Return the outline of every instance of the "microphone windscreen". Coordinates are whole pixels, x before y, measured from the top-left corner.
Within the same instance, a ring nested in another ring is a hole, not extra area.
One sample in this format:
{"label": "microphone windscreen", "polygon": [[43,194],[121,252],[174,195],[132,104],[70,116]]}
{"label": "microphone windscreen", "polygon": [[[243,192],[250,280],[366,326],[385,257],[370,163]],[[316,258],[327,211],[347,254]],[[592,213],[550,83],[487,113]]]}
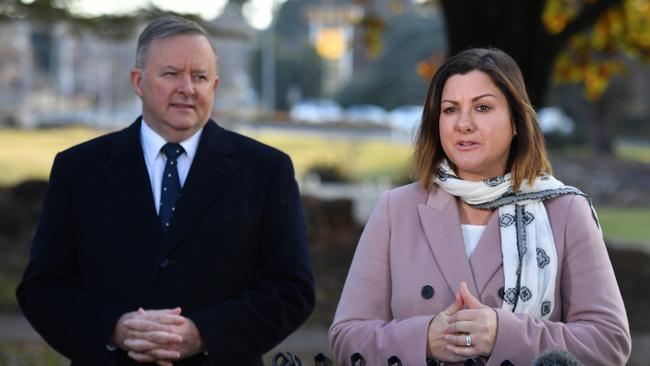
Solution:
{"label": "microphone windscreen", "polygon": [[566,351],[562,350],[551,350],[544,353],[534,360],[532,366],[584,366],[577,358],[570,353]]}

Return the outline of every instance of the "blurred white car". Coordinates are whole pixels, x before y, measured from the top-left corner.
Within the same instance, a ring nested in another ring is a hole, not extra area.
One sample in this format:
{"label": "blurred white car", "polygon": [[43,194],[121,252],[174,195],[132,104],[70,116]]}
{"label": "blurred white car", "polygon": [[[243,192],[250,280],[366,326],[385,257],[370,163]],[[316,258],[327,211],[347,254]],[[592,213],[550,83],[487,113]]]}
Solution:
{"label": "blurred white car", "polygon": [[385,124],[387,119],[387,113],[385,109],[377,105],[365,104],[361,104],[357,105],[352,105],[345,109],[343,113],[343,121],[354,124],[356,123],[360,123]]}
{"label": "blurred white car", "polygon": [[290,111],[290,118],[295,121],[311,123],[333,122],[337,122],[341,121],[342,115],[342,109],[340,105],[333,100],[325,99],[312,99],[310,100],[305,100],[294,105]]}
{"label": "blurred white car", "polygon": [[557,107],[546,107],[541,109],[537,112],[539,125],[543,134],[557,133],[564,136],[570,135],[574,131],[575,125],[574,120]]}
{"label": "blurred white car", "polygon": [[406,105],[402,106],[399,106],[388,113],[388,122],[392,128],[403,132],[412,133],[416,130],[420,123],[423,111],[423,107],[418,105]]}

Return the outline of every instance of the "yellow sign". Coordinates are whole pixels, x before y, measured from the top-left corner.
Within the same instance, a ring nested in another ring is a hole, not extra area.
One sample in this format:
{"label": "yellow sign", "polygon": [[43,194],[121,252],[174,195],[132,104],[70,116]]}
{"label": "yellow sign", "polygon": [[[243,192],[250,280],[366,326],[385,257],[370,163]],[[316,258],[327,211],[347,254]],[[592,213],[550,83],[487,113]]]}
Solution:
{"label": "yellow sign", "polygon": [[346,46],[345,36],[340,28],[326,28],[321,30],[320,30],[317,36],[315,46],[318,53],[323,58],[331,60],[338,60],[343,54],[345,52]]}

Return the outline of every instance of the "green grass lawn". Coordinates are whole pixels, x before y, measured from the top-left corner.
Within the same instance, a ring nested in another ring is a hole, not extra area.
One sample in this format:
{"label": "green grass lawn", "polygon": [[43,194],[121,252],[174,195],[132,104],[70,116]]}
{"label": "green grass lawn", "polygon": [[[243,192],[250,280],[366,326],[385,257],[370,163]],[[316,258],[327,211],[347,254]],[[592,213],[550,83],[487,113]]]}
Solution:
{"label": "green grass lawn", "polygon": [[[395,181],[405,177],[412,148],[407,144],[390,143],[378,140],[353,141],[345,139],[327,139],[310,134],[271,132],[249,134],[254,138],[284,151],[292,157],[298,177],[302,177],[309,168],[318,164],[335,165],[348,177],[354,180],[373,179],[382,176],[389,176]],[[36,130],[0,129],[0,171],[4,171],[0,178],[0,185],[12,185],[28,178],[47,179],[55,153],[78,143],[106,132],[80,127],[56,129]],[[606,237],[625,240],[650,242],[650,209],[619,209],[600,207],[598,209]],[[643,161],[650,161],[650,146],[621,144],[617,148],[622,157]]]}
{"label": "green grass lawn", "polygon": [[[250,136],[285,152],[291,156],[298,177],[302,177],[309,168],[317,164],[337,165],[344,174],[353,180],[373,179],[386,175],[395,179],[403,177],[407,169],[411,151],[411,145],[385,142],[378,140],[354,141],[343,139],[327,139],[308,134],[285,134],[272,132],[250,134]],[[0,171],[4,171],[0,178],[0,186],[12,185],[29,178],[47,179],[55,153],[106,132],[80,127],[38,130],[0,129]]]}
{"label": "green grass lawn", "polygon": [[54,157],[56,153],[76,144],[97,136],[105,132],[81,127],[37,130],[25,130],[9,128],[0,129],[0,169],[3,173],[0,177],[0,186],[13,185],[27,179],[39,178],[47,179]]}
{"label": "green grass lawn", "polygon": [[650,208],[596,208],[603,230],[605,238],[617,239],[626,241],[647,243],[650,249]]}
{"label": "green grass lawn", "polygon": [[18,310],[18,305],[16,301],[15,295],[15,291],[20,281],[20,275],[16,274],[9,274],[0,272],[0,312],[14,312]]}
{"label": "green grass lawn", "polygon": [[634,160],[643,162],[650,163],[650,144],[646,145],[638,144],[620,143],[615,146],[616,155],[623,159]]}
{"label": "green grass lawn", "polygon": [[45,343],[41,342],[32,343],[30,342],[4,341],[0,343],[0,365],[7,366],[29,366],[33,365],[42,366],[60,366],[69,365],[69,361],[57,353]]}

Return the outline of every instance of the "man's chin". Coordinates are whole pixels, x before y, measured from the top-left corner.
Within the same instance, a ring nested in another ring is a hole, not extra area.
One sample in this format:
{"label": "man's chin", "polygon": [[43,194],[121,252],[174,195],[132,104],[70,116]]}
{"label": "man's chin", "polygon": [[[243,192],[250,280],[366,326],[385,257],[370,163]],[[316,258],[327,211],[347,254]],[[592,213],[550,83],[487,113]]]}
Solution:
{"label": "man's chin", "polygon": [[186,115],[185,118],[177,118],[169,119],[168,126],[172,129],[179,132],[192,130],[196,130],[205,123],[199,121],[195,116],[191,116],[193,117],[188,119]]}

